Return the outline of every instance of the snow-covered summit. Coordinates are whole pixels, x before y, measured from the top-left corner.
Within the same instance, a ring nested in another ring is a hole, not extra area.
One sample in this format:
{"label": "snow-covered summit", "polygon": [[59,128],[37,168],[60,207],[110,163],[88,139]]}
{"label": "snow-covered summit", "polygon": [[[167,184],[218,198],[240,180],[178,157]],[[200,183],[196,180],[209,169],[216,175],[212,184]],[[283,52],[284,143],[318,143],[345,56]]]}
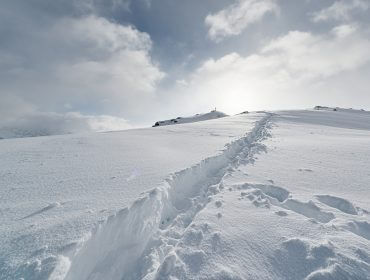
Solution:
{"label": "snow-covered summit", "polygon": [[188,117],[178,117],[174,119],[172,119],[161,121],[157,121],[153,126],[153,127],[169,125],[186,123],[190,123],[220,118],[228,116],[224,113],[216,110],[212,110],[212,111],[208,113],[198,114]]}

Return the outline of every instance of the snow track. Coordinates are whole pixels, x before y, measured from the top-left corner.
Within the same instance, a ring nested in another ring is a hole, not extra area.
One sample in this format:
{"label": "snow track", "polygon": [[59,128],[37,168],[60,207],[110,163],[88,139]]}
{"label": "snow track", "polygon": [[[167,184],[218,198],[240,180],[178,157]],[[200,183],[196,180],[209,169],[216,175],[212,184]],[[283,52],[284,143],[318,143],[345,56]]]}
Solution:
{"label": "snow track", "polygon": [[[199,164],[171,175],[161,186],[157,187],[145,194],[130,207],[121,210],[99,225],[86,240],[82,241],[78,249],[66,256],[61,256],[60,264],[51,275],[51,279],[66,279],[70,280],[79,279],[160,279],[166,276],[172,269],[178,257],[173,249],[195,217],[211,200],[211,196],[223,189],[223,179],[235,167],[241,163],[246,163],[253,160],[253,155],[264,150],[264,146],[258,143],[270,135],[268,131],[272,114],[267,113],[264,118],[257,122],[253,130],[244,137],[227,145],[224,151],[218,155],[202,160]],[[284,199],[286,194],[280,193],[280,199]],[[278,190],[267,190],[273,193]],[[197,238],[192,239],[195,243]]]}

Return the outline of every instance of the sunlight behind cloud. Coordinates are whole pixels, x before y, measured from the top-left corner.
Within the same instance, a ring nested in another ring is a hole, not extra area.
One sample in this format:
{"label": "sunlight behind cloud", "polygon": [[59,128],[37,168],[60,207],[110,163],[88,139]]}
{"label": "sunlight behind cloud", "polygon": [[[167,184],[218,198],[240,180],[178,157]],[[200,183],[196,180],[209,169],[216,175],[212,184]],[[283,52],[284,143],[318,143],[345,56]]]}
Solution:
{"label": "sunlight behind cloud", "polygon": [[370,57],[367,55],[370,48],[370,42],[367,31],[360,29],[354,25],[341,25],[333,28],[330,33],[322,35],[316,35],[310,32],[292,31],[285,35],[271,41],[258,52],[247,56],[243,56],[237,53],[230,53],[218,59],[210,59],[205,62],[185,81],[178,88],[184,96],[204,105],[212,101],[228,113],[236,113],[241,111],[245,108],[262,108],[271,103],[283,105],[283,98],[294,100],[294,96],[303,96],[313,85],[321,83],[327,79],[347,71],[355,70],[365,65],[370,61]]}

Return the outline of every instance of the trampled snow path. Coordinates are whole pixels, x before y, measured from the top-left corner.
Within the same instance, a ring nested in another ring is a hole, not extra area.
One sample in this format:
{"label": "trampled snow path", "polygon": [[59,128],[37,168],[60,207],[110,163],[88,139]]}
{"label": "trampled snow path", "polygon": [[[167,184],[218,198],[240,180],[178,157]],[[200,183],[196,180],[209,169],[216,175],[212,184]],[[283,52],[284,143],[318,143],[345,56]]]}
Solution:
{"label": "trampled snow path", "polygon": [[120,279],[159,279],[165,277],[171,270],[177,258],[174,249],[197,214],[211,201],[210,197],[221,191],[223,187],[223,180],[237,165],[253,160],[253,154],[263,151],[264,147],[260,142],[269,135],[268,130],[272,114],[266,112],[266,117],[257,122],[253,130],[244,137],[229,144],[221,154],[203,160],[197,165],[174,174],[162,185],[145,194],[130,207],[121,210],[99,226],[73,255],[61,256],[59,264],[52,274],[51,279]]}

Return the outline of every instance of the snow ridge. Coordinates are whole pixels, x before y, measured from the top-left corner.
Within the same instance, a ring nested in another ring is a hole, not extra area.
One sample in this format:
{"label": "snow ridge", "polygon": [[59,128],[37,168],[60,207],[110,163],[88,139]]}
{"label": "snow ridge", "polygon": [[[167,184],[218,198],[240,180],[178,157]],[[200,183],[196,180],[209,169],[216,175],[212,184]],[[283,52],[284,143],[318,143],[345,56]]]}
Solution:
{"label": "snow ridge", "polygon": [[130,207],[122,209],[102,223],[80,244],[79,248],[65,256],[60,256],[61,262],[49,279],[83,280],[88,279],[159,279],[166,276],[172,269],[177,259],[174,247],[196,215],[200,211],[210,202],[211,196],[223,189],[222,179],[238,164],[253,161],[254,154],[264,151],[264,146],[260,142],[269,136],[270,121],[273,115],[267,112],[265,117],[258,122],[249,134],[227,145],[224,151],[217,155],[203,160],[196,165],[171,175],[163,184],[146,193]]}
{"label": "snow ridge", "polygon": [[193,116],[189,117],[178,117],[175,119],[173,119],[161,121],[156,122],[152,127],[180,124],[197,122],[215,119],[222,118],[228,116],[228,115],[224,113],[219,111],[214,110],[210,112],[202,114],[197,114]]}

